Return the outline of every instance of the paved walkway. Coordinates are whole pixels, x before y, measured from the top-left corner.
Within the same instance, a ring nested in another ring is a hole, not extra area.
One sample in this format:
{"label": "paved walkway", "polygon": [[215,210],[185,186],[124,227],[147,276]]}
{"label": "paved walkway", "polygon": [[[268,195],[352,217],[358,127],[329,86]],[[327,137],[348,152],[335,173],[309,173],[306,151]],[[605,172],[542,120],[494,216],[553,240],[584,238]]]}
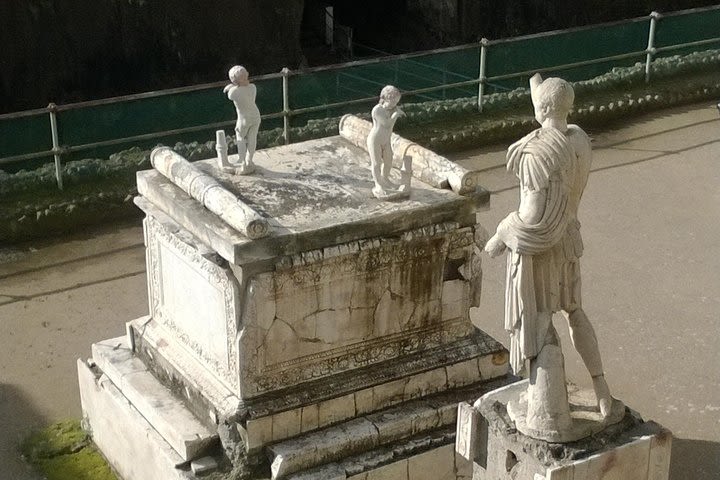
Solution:
{"label": "paved walkway", "polygon": [[[607,378],[615,395],[650,418],[670,428],[676,436],[673,447],[672,480],[707,480],[720,478],[720,239],[720,117],[710,103],[650,115],[618,129],[594,135],[594,166],[580,212],[586,249],[583,259],[585,309],[596,327],[601,346]],[[31,429],[65,418],[81,415],[75,368],[75,358],[89,356],[91,342],[123,334],[125,321],[147,313],[147,299],[141,225],[128,224],[47,243],[0,249],[0,451],[0,478],[18,480],[35,479],[17,456],[17,443]],[[518,194],[514,179],[504,171],[504,147],[497,147],[453,156],[456,161],[486,170],[484,185],[493,192],[491,209],[478,217],[489,231],[516,205]],[[508,340],[502,329],[503,275],[504,261],[486,259],[482,308],[472,312],[476,324],[503,342]],[[570,344],[564,325],[557,323],[566,351],[570,381],[585,385],[590,382]]]}

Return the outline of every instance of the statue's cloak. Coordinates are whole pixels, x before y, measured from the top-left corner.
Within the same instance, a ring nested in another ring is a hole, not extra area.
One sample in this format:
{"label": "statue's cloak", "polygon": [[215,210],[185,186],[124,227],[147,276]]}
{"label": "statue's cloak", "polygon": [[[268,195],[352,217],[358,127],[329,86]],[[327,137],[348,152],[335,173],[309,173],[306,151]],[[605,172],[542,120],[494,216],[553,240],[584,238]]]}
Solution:
{"label": "statue's cloak", "polygon": [[[532,190],[546,190],[546,203],[542,218],[535,224],[527,224],[520,217],[518,212],[511,213],[498,225],[498,234],[509,250],[508,257],[505,308],[505,327],[511,334],[510,363],[515,373],[521,373],[526,360],[534,358],[545,344],[545,337],[552,315],[538,315],[539,305],[546,311],[543,299],[544,292],[535,290],[551,287],[542,284],[534,270],[534,259],[542,257],[560,242],[567,234],[569,222],[574,223],[574,215],[569,207],[567,176],[577,158],[574,147],[566,135],[554,128],[539,128],[509,147],[507,158],[507,169],[515,174],[520,181],[521,189]],[[561,275],[554,273],[547,276],[555,283]]]}

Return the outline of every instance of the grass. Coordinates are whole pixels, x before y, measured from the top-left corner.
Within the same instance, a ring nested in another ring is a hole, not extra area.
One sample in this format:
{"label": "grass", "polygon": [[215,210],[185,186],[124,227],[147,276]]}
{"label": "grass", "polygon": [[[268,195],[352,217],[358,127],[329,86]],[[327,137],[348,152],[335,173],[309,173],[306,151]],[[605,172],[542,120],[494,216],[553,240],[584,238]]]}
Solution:
{"label": "grass", "polygon": [[26,460],[49,480],[118,480],[103,457],[95,447],[89,436],[82,428],[78,420],[67,420],[52,425],[42,430],[33,433],[21,444],[21,451]]}

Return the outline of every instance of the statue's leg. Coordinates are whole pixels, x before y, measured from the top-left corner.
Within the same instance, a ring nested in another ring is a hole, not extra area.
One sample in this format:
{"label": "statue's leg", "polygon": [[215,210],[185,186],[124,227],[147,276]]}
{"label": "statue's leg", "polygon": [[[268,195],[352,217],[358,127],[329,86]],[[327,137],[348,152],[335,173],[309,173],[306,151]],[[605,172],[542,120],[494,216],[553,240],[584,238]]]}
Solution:
{"label": "statue's leg", "polygon": [[392,166],[392,155],[393,157],[392,149],[390,143],[389,143],[382,148],[382,177],[387,186],[393,186],[389,179],[390,174]]}
{"label": "statue's leg", "polygon": [[575,348],[581,357],[593,380],[593,385],[602,416],[607,416],[610,412],[612,404],[612,398],[606,381],[604,377],[602,361],[595,332],[590,322],[582,308],[578,308],[570,312],[564,311],[563,313],[568,322],[570,337]]}
{"label": "statue's leg", "polygon": [[246,155],[244,158],[245,165],[249,167],[253,165],[253,157],[256,150],[257,142],[257,136],[259,131],[260,121],[259,123],[254,124],[249,128],[246,139],[247,150]]}
{"label": "statue's leg", "polygon": [[238,162],[243,163],[247,153],[247,146],[246,142],[245,137],[242,130],[238,128],[235,129],[236,135],[236,142],[238,153]]}
{"label": "statue's leg", "polygon": [[[572,422],[570,414],[564,367],[564,359],[558,336],[550,321],[548,326],[544,345],[536,357],[530,360],[530,375],[527,396],[528,401],[527,422],[528,427],[541,432],[561,432],[569,428]],[[539,316],[543,315],[552,316],[551,312],[538,312]]]}
{"label": "statue's leg", "polygon": [[371,161],[371,167],[372,177],[375,184],[373,191],[376,195],[384,195],[384,191],[381,173],[382,151],[381,146],[376,142],[368,142],[368,151]]}

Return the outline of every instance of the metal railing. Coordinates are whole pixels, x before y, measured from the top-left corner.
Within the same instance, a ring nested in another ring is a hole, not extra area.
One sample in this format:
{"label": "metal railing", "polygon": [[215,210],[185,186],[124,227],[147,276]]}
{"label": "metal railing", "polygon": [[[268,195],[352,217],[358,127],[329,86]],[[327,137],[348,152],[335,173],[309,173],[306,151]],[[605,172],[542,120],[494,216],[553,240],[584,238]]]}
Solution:
{"label": "metal railing", "polygon": [[[483,112],[483,100],[486,95],[486,87],[494,82],[525,77],[538,72],[557,71],[636,58],[645,58],[645,80],[650,83],[652,76],[652,62],[659,53],[704,46],[720,42],[720,36],[671,44],[660,47],[656,46],[657,29],[663,18],[695,14],[709,11],[720,12],[719,6],[688,10],[665,15],[654,12],[647,16],[623,21],[498,40],[483,39],[477,44],[467,45],[401,55],[388,56],[296,71],[285,68],[279,73],[252,77],[254,82],[279,78],[282,83],[282,111],[262,115],[263,119],[283,118],[282,133],[285,144],[290,142],[291,118],[300,115],[342,108],[349,111],[352,106],[374,101],[378,95],[367,95],[336,102],[330,102],[299,108],[291,108],[290,81],[293,77],[300,77],[326,72],[335,72],[352,78],[352,73],[344,73],[356,67],[395,63],[396,70],[401,61],[412,62],[421,57],[432,55],[439,56],[479,47],[478,76],[474,78],[448,71],[458,81],[447,82],[448,75],[443,74],[443,81],[427,87],[403,90],[404,95],[418,95],[468,87],[477,88],[477,110]],[[488,76],[488,56],[497,46],[551,38],[565,34],[647,21],[647,48],[572,62],[562,63]],[[80,109],[220,88],[227,82],[214,82],[205,84],[62,105],[50,104],[45,108],[0,115],[0,122],[10,120],[43,115],[49,115],[51,148],[41,151],[0,157],[0,166],[45,157],[53,157],[58,188],[63,189],[62,155],[106,147],[156,139],[235,125],[235,120],[231,120],[190,126],[73,145],[63,145],[60,139],[58,113]],[[362,79],[371,84],[378,83],[370,79]]]}

